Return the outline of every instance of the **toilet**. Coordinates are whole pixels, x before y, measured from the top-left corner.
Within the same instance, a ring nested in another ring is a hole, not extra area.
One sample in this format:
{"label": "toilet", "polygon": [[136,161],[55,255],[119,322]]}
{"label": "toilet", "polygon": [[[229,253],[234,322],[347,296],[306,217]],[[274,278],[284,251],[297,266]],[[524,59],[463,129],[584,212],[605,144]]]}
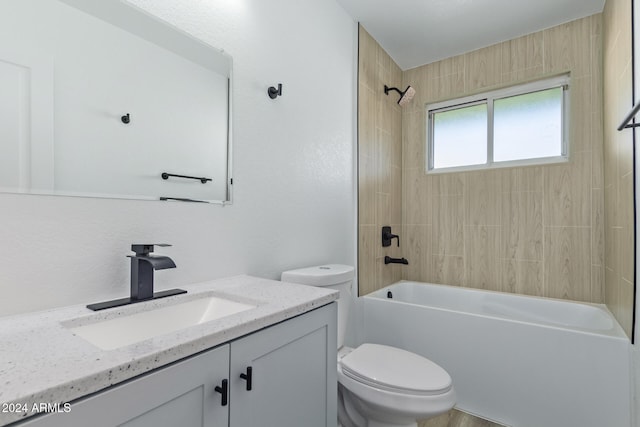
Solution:
{"label": "toilet", "polygon": [[351,287],[354,275],[354,267],[345,265],[332,264],[282,272],[281,281],[314,286],[321,286],[341,291],[338,303],[338,355],[337,366],[338,388],[338,417],[340,425],[344,427],[417,427],[417,420],[427,419],[448,411],[455,405],[456,397],[451,378],[445,370],[430,360],[411,352],[390,346],[368,343],[352,348],[343,346],[351,299]]}

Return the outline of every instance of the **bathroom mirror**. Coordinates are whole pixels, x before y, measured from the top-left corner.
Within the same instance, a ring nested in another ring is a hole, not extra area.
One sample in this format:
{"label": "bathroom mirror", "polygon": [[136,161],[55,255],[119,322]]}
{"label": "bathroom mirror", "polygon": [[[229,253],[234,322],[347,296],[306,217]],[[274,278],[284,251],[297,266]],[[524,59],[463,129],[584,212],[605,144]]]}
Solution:
{"label": "bathroom mirror", "polygon": [[4,0],[0,5],[0,192],[155,200],[213,202],[225,204],[231,202],[231,102],[232,60],[229,55],[149,15],[123,0]]}

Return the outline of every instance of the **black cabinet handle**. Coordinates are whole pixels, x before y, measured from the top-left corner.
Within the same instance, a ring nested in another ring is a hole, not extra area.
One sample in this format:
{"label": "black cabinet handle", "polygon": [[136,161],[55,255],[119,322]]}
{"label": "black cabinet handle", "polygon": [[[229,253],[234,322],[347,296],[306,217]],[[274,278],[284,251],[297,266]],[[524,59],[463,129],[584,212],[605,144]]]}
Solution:
{"label": "black cabinet handle", "polygon": [[247,374],[243,373],[240,374],[240,378],[246,380],[246,390],[251,392],[252,388],[252,367],[250,366],[246,368],[246,373]]}
{"label": "black cabinet handle", "polygon": [[228,380],[224,379],[221,386],[216,386],[215,389],[216,392],[221,393],[221,406],[227,406],[228,402]]}

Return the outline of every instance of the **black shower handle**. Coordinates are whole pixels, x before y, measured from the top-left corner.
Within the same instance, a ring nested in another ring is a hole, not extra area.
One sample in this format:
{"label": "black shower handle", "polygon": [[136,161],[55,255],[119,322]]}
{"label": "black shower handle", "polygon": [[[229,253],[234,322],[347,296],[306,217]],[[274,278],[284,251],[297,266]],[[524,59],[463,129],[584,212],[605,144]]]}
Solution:
{"label": "black shower handle", "polygon": [[394,234],[391,233],[391,227],[389,226],[383,226],[382,229],[382,245],[383,247],[387,247],[391,245],[391,240],[395,238],[396,240],[397,238],[397,246],[400,247],[400,240],[398,235]]}

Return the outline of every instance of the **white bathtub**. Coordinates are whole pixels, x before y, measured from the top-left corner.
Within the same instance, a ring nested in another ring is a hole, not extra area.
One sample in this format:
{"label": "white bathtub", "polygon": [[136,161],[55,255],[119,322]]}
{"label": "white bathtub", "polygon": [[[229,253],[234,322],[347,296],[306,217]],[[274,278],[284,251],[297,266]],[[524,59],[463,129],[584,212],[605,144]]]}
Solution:
{"label": "white bathtub", "polygon": [[[365,341],[396,346],[422,355],[439,364],[451,374],[458,397],[457,408],[509,426],[518,427],[629,427],[631,423],[630,406],[630,344],[623,331],[604,305],[578,303],[448,286],[402,281],[364,297]],[[389,290],[393,297],[386,297]]]}

